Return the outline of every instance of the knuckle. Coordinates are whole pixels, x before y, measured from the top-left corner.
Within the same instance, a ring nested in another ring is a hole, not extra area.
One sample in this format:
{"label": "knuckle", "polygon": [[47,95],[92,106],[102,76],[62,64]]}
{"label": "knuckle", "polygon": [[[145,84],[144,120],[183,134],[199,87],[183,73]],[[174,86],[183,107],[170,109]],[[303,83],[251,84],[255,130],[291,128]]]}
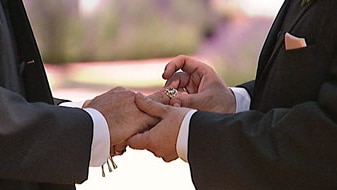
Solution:
{"label": "knuckle", "polygon": [[184,59],[190,57],[184,54],[180,54],[182,55],[179,55],[179,57]]}
{"label": "knuckle", "polygon": [[113,89],[117,90],[122,91],[128,90],[127,89],[121,86],[118,86]]}

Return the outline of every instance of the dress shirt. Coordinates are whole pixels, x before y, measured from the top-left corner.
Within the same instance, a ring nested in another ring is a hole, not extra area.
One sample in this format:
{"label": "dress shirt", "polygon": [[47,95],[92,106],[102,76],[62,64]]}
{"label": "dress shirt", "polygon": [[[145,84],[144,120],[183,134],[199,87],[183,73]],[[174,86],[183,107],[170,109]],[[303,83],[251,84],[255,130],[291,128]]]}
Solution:
{"label": "dress shirt", "polygon": [[[180,127],[180,129],[178,135],[176,146],[177,153],[180,158],[186,162],[188,162],[188,155],[187,157],[188,149],[188,143],[190,120],[193,115],[197,110],[190,110],[185,116]],[[249,110],[249,108],[251,100],[250,96],[247,91],[243,88],[237,87],[232,87],[231,89],[233,92],[235,97],[236,103],[236,113]]]}
{"label": "dress shirt", "polygon": [[[85,108],[84,110],[91,116],[93,123],[93,138],[91,148],[91,154],[90,161],[89,165],[92,167],[97,167],[103,165],[107,160],[109,156],[110,146],[110,135],[107,122],[103,115],[98,111],[96,109],[90,108]],[[60,106],[79,108],[82,108],[84,101],[80,101],[82,102],[65,102],[60,104]]]}

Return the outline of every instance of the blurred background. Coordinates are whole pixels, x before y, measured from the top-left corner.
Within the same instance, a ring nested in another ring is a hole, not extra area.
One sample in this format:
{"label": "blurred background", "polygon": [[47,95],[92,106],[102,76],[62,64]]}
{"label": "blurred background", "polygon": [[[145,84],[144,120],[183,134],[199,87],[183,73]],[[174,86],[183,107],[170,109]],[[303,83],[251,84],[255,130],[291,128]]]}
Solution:
{"label": "blurred background", "polygon": [[[75,100],[81,100],[92,98],[96,95],[116,86],[123,86],[132,90],[148,94],[159,89],[166,82],[161,79],[161,75],[166,63],[173,57],[182,54],[194,56],[212,65],[230,87],[254,78],[259,53],[274,18],[283,0],[154,0],[34,0],[24,0],[25,5],[47,70],[54,96]],[[191,181],[188,164],[178,160],[171,163],[166,163],[145,151],[128,150],[124,155],[115,159],[120,168],[110,174],[105,178],[101,178],[100,168],[91,168],[88,181],[81,185],[77,189],[182,189],[194,189]]]}

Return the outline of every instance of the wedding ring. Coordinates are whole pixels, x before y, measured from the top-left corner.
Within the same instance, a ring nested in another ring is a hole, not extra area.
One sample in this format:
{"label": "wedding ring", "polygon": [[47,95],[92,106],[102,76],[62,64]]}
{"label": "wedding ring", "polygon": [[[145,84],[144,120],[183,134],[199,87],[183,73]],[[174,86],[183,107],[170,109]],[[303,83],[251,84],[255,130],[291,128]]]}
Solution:
{"label": "wedding ring", "polygon": [[166,88],[164,92],[169,98],[173,98],[174,97],[178,94],[178,90],[172,87],[167,87],[169,88]]}

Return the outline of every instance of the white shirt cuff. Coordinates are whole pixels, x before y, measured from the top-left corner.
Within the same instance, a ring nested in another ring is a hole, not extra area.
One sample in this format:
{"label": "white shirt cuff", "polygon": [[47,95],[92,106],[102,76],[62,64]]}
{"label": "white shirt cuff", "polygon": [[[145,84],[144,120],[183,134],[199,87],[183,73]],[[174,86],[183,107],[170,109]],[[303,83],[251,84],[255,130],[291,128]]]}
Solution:
{"label": "white shirt cuff", "polygon": [[185,116],[182,122],[178,135],[176,146],[177,153],[180,158],[186,162],[188,162],[188,155],[187,157],[188,149],[188,144],[189,130],[190,120],[192,116],[197,110],[190,110]]}
{"label": "white shirt cuff", "polygon": [[78,108],[82,108],[85,101],[80,101],[76,102],[64,102],[58,105],[61,106],[69,107]]}
{"label": "white shirt cuff", "polygon": [[[197,110],[190,110],[185,116],[182,122],[178,135],[176,146],[177,153],[180,158],[186,162],[188,162],[188,142],[189,132],[190,120],[193,115]],[[249,110],[251,99],[249,93],[245,90],[247,89],[236,87],[230,87],[233,92],[235,96],[236,102],[236,113]]]}
{"label": "white shirt cuff", "polygon": [[251,101],[251,98],[249,94],[245,88],[237,87],[231,87],[230,89],[232,90],[235,96],[236,102],[236,113],[249,110],[250,105]]}
{"label": "white shirt cuff", "polygon": [[[91,116],[93,123],[93,138],[91,148],[91,155],[89,165],[92,167],[97,167],[102,165],[106,162],[108,157],[109,157],[110,151],[110,135],[108,125],[104,117],[100,112],[95,109],[91,108],[85,108],[84,110]],[[65,102],[59,105],[62,106],[71,107],[82,108],[84,101],[80,102]]]}

